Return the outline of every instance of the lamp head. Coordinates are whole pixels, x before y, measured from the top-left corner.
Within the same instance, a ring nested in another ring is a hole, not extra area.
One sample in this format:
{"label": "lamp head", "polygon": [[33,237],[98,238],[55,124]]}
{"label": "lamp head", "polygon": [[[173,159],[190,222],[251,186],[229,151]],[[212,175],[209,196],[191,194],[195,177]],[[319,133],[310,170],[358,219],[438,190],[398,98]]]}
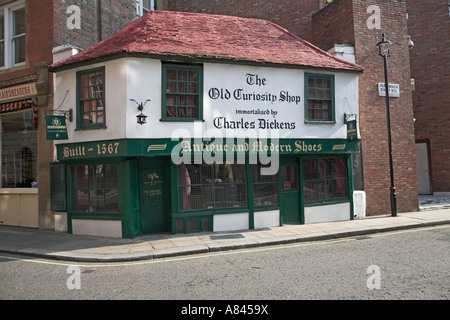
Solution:
{"label": "lamp head", "polygon": [[388,40],[386,40],[385,35],[383,32],[381,42],[378,43],[377,46],[379,49],[379,55],[384,57],[386,56],[390,56],[390,48],[392,44],[393,43]]}

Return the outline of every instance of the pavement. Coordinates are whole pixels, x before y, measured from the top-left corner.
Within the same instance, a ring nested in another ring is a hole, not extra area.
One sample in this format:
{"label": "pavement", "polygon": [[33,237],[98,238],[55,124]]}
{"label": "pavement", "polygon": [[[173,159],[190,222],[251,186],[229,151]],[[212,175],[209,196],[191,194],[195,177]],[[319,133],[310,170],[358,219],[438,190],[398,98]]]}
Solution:
{"label": "pavement", "polygon": [[[360,218],[354,220],[300,225],[291,225],[255,230],[248,230],[228,232],[207,232],[175,235],[167,234],[146,235],[131,239],[119,239],[69,234],[55,231],[0,225],[0,252],[50,259],[79,262],[121,262],[172,257],[230,250],[313,241],[321,241],[333,239],[362,236],[377,233],[450,224],[450,209],[446,203],[435,204],[431,202],[421,205],[421,210],[417,212],[400,213],[396,216],[376,216]],[[428,206],[424,211],[422,206]]]}

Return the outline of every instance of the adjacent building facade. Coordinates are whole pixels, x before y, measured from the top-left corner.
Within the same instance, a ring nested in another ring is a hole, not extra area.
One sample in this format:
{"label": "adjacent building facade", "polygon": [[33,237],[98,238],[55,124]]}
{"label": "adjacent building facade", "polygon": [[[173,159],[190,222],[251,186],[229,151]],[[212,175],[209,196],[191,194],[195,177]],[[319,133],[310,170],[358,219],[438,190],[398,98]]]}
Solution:
{"label": "adjacent building facade", "polygon": [[67,123],[68,140],[56,141],[57,162],[53,164],[52,179],[54,183],[53,208],[67,223],[68,232],[119,237],[134,237],[146,233],[171,232],[220,231],[278,226],[288,223],[306,223],[354,219],[352,156],[359,152],[358,108],[358,77],[363,70],[360,66],[335,58],[269,21],[226,16],[162,11],[154,11],[137,20],[112,37],[72,57],[51,65],[56,81],[55,100],[62,100],[66,91],[74,98],[61,105],[62,110],[73,108],[75,121]]}
{"label": "adjacent building facade", "polygon": [[450,119],[449,115],[450,107],[450,49],[450,4],[449,0],[428,1],[425,7],[422,1],[408,0],[406,4],[408,13],[408,30],[415,47],[410,52],[411,74],[414,80],[413,103],[414,109],[417,165],[419,188],[419,194],[431,194],[435,192],[450,192],[450,186]]}
{"label": "adjacent building facade", "polygon": [[53,161],[54,142],[46,139],[45,116],[57,109],[62,100],[56,100],[55,109],[53,103],[53,76],[47,68],[53,62],[53,52],[57,58],[62,58],[86,48],[116,32],[138,17],[152,3],[141,0],[101,1],[80,0],[75,1],[31,0],[0,0],[0,121],[1,125],[0,142],[1,157],[0,168],[1,172],[0,193],[0,224],[48,229],[53,229],[55,225],[54,215],[50,208],[50,194],[49,163]]}

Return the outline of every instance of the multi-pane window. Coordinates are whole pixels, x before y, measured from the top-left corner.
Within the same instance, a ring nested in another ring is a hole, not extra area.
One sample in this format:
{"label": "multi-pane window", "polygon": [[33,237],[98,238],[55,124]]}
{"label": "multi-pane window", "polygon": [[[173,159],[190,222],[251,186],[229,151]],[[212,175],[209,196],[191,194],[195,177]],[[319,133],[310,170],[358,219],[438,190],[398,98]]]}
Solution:
{"label": "multi-pane window", "polygon": [[312,74],[305,74],[305,93],[306,97],[305,102],[305,121],[335,121],[334,110],[334,76],[330,75]]}
{"label": "multi-pane window", "polygon": [[202,68],[198,66],[164,65],[163,66],[163,93],[162,98],[163,102],[162,111],[162,120],[188,121],[201,119],[201,102]]}
{"label": "multi-pane window", "polygon": [[86,128],[105,127],[105,73],[104,68],[95,69],[87,71],[79,72],[77,78],[78,100],[78,119],[77,126],[79,129]]}
{"label": "multi-pane window", "polygon": [[177,177],[179,211],[200,210],[205,210],[227,208],[247,207],[245,164],[182,164],[177,166]]}
{"label": "multi-pane window", "polygon": [[50,207],[52,211],[67,211],[66,192],[66,169],[64,163],[50,163]]}
{"label": "multi-pane window", "polygon": [[136,0],[137,13],[140,17],[141,16],[148,12],[152,10],[156,10],[155,5],[155,0]]}
{"label": "multi-pane window", "polygon": [[346,158],[319,158],[317,159],[313,159],[303,160],[303,188],[305,203],[309,203],[329,201],[348,198],[347,177],[346,162]]}
{"label": "multi-pane window", "polygon": [[260,163],[251,165],[252,174],[253,180],[253,190],[254,204],[255,208],[261,206],[268,206],[279,205],[278,184],[278,174],[268,175],[263,175],[261,169],[265,167],[269,167],[269,165],[263,165]]}
{"label": "multi-pane window", "polygon": [[11,6],[0,8],[0,68],[10,68],[25,62],[26,54],[26,23],[25,8],[23,4],[18,6]]}
{"label": "multi-pane window", "polygon": [[120,212],[119,191],[119,168],[118,164],[97,164],[93,165],[77,165],[71,166],[71,194],[70,207],[71,211],[81,213],[116,213]]}

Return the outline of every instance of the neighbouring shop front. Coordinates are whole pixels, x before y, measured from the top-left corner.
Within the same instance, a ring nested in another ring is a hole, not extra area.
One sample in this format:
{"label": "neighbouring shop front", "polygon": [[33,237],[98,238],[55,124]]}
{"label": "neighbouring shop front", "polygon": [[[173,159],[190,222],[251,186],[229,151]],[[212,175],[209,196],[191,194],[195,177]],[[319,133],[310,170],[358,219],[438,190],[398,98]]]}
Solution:
{"label": "neighbouring shop front", "polygon": [[38,123],[37,92],[35,83],[26,83],[0,88],[0,149],[2,157],[0,165],[1,172],[0,191],[0,224],[29,227],[38,227],[38,132],[37,127]]}
{"label": "neighbouring shop front", "polygon": [[[289,224],[300,224],[327,221],[349,220],[353,218],[353,194],[351,160],[352,154],[359,151],[359,143],[333,139],[321,140],[283,139],[275,142],[244,139],[236,139],[231,143],[225,140],[208,141],[148,139],[144,140],[117,140],[57,145],[57,158],[59,162],[51,165],[52,183],[52,210],[67,212],[68,232],[132,238],[142,234],[166,232],[181,233],[265,228]],[[229,161],[211,163],[209,158],[225,150]],[[177,164],[178,156],[184,156],[183,162]],[[275,169],[274,173],[261,171]],[[261,157],[261,150],[265,152],[266,157]]]}

